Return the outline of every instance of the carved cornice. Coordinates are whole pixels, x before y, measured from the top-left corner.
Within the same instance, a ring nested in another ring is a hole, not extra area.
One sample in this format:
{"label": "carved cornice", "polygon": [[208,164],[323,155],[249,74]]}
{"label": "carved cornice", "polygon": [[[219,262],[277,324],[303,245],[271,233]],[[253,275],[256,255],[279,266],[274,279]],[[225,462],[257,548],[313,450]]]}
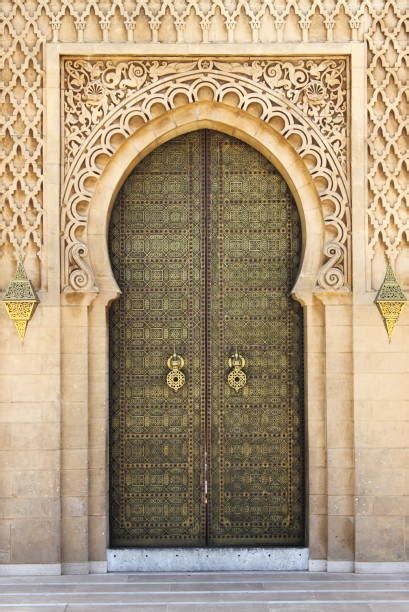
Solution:
{"label": "carved cornice", "polygon": [[152,119],[159,107],[164,111],[174,108],[176,104],[200,101],[203,91],[215,101],[228,103],[258,115],[261,120],[274,125],[307,162],[321,198],[327,235],[324,251],[325,262],[316,281],[321,288],[333,290],[348,287],[350,282],[350,208],[347,163],[347,127],[348,123],[347,62],[346,58],[294,58],[253,60],[230,60],[190,58],[185,61],[148,59],[143,61],[112,59],[65,59],[64,64],[64,144],[65,171],[63,199],[63,253],[64,289],[70,291],[93,290],[94,280],[87,256],[87,225],[88,207],[96,181],[103,170],[97,159],[108,159],[115,151],[119,142],[133,134],[139,125]]}

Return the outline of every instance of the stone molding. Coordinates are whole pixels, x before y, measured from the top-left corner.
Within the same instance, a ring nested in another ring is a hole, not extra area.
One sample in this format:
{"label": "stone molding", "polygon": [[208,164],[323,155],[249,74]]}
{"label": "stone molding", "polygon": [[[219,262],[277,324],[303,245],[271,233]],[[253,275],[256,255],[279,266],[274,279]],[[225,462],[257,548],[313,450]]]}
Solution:
{"label": "stone molding", "polygon": [[19,576],[56,576],[65,575],[103,574],[107,573],[107,561],[90,561],[82,563],[36,563],[28,564],[24,563],[16,564],[0,564],[0,576],[6,577]]}
{"label": "stone molding", "polygon": [[88,259],[87,224],[89,203],[100,175],[114,153],[125,139],[136,133],[140,126],[171,109],[203,100],[216,101],[248,112],[271,126],[289,141],[309,168],[321,200],[326,233],[323,264],[318,276],[318,286],[325,290],[349,289],[351,283],[350,220],[350,193],[347,157],[347,131],[349,108],[347,87],[348,77],[348,62],[346,58],[267,58],[253,59],[189,58],[185,60],[163,57],[159,59],[130,60],[96,58],[92,59],[70,58],[63,60],[64,96],[64,178],[62,220],[62,262],[64,291],[96,291],[94,276]]}
{"label": "stone molding", "polygon": [[354,567],[354,572],[362,574],[364,573],[373,574],[405,573],[409,571],[409,561],[396,561],[394,562],[355,562]]}

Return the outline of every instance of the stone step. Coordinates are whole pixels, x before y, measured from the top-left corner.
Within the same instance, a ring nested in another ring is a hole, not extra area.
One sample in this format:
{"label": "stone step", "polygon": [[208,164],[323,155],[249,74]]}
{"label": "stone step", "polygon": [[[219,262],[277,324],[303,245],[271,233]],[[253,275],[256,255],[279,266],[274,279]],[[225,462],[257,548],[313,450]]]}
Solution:
{"label": "stone step", "polygon": [[378,575],[334,574],[246,572],[231,573],[181,574],[114,574],[100,575],[0,578],[0,610],[35,610],[74,612],[102,610],[106,612],[133,610],[155,612],[200,611],[219,612],[240,611],[273,612],[277,611],[296,612],[382,612],[409,612],[409,575]]}

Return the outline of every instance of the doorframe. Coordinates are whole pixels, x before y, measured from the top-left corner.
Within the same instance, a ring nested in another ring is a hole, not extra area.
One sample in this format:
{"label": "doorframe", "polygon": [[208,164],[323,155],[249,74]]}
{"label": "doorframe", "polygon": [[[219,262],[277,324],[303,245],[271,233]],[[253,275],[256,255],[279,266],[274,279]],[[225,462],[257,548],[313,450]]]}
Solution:
{"label": "doorframe", "polygon": [[[107,256],[106,231],[109,213],[121,184],[142,156],[132,136],[115,154],[99,182],[97,205],[90,208],[88,237],[91,260],[95,266],[99,292],[60,293],[61,271],[55,263],[59,247],[60,210],[55,203],[59,201],[63,161],[60,95],[60,58],[66,55],[85,56],[100,55],[149,57],[203,55],[237,56],[245,54],[247,59],[256,60],[268,55],[276,57],[305,54],[326,57],[343,55],[351,57],[351,106],[354,110],[352,128],[360,126],[355,133],[351,130],[350,154],[354,233],[353,256],[354,278],[363,279],[365,275],[365,149],[361,126],[366,123],[365,46],[360,43],[315,43],[242,45],[228,44],[185,45],[108,43],[92,44],[50,43],[45,46],[45,91],[46,99],[44,176],[45,242],[46,247],[43,266],[50,293],[44,302],[61,306],[61,400],[59,406],[62,435],[61,468],[62,482],[61,505],[61,552],[63,572],[105,571],[109,521],[107,468],[108,454],[108,376],[107,307],[120,295]],[[180,108],[175,110],[176,125],[160,134],[160,121],[153,120],[146,125],[144,155],[163,142],[181,133],[206,127],[223,131],[230,129],[232,133],[260,151],[281,171],[299,206],[303,228],[304,258],[294,295],[304,307],[305,397],[306,442],[305,447],[307,524],[312,569],[350,570],[354,554],[353,543],[337,549],[336,543],[350,531],[354,512],[350,510],[347,517],[332,513],[328,504],[332,480],[338,474],[329,459],[328,432],[332,419],[327,391],[338,376],[328,359],[328,348],[334,353],[352,350],[351,292],[316,292],[314,283],[323,245],[322,220],[316,207],[317,195],[304,161],[293,151],[293,166],[283,153],[282,161],[270,151],[283,138],[271,128],[268,134],[249,113],[240,117],[240,134],[237,128],[238,113],[228,122],[213,108],[206,107],[206,103],[198,103],[207,114],[199,119]],[[81,444],[69,442],[72,403],[76,404],[83,451],[72,465],[69,452]],[[331,336],[328,322],[345,321],[348,338],[343,340]],[[83,500],[81,509],[73,512],[68,502],[75,498]],[[75,351],[69,350],[67,338],[76,333],[78,341]],[[74,546],[70,540],[75,525],[82,525]],[[346,434],[348,448],[353,446],[353,430]],[[119,158],[131,160],[131,167],[126,170]],[[77,486],[72,486],[74,471],[79,478]],[[361,282],[354,291],[364,292]],[[337,527],[332,536],[330,522]],[[344,527],[336,518],[348,521]],[[73,399],[73,381],[77,385]],[[350,391],[352,382],[348,381],[347,386]]]}
{"label": "doorframe", "polygon": [[[109,230],[110,216],[119,191],[134,168],[152,151],[162,144],[182,134],[202,129],[216,130],[240,139],[259,151],[279,170],[290,189],[297,205],[302,229],[302,249],[300,269],[292,294],[295,298],[303,303],[303,296],[312,296],[316,285],[316,281],[322,261],[321,255],[324,243],[324,222],[318,194],[305,164],[291,146],[281,135],[268,125],[244,111],[209,102],[189,103],[189,109],[183,107],[168,111],[165,115],[148,122],[122,144],[102,174],[90,203],[88,222],[89,256],[95,275],[97,286],[116,297],[121,294],[111,268],[107,238]],[[302,548],[293,548],[293,554],[284,555],[289,569],[304,569],[296,563],[303,558]],[[125,554],[111,549],[109,556],[111,568],[120,568],[117,559]],[[258,561],[264,569],[272,567],[267,557],[260,561],[253,555],[253,562]],[[138,570],[143,571],[144,564],[139,563]],[[241,561],[249,557],[242,552]],[[230,566],[224,561],[224,569]],[[304,483],[308,482],[304,473]],[[183,556],[178,556],[179,564]],[[206,566],[202,560],[202,568]],[[169,552],[166,558],[173,554]]]}

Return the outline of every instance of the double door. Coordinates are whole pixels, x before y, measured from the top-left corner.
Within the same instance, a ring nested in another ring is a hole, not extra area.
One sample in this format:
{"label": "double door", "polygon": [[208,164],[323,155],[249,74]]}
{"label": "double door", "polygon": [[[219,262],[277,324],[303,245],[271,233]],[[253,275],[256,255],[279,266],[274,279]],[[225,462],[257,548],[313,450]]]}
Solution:
{"label": "double door", "polygon": [[301,311],[289,295],[298,270],[301,238],[298,211],[284,179],[262,155],[238,139],[203,129],[177,138],[157,148],[136,167],[121,189],[111,217],[109,240],[112,268],[123,295],[110,308],[110,546],[166,546],[297,545],[304,541],[302,386],[303,353]]}

